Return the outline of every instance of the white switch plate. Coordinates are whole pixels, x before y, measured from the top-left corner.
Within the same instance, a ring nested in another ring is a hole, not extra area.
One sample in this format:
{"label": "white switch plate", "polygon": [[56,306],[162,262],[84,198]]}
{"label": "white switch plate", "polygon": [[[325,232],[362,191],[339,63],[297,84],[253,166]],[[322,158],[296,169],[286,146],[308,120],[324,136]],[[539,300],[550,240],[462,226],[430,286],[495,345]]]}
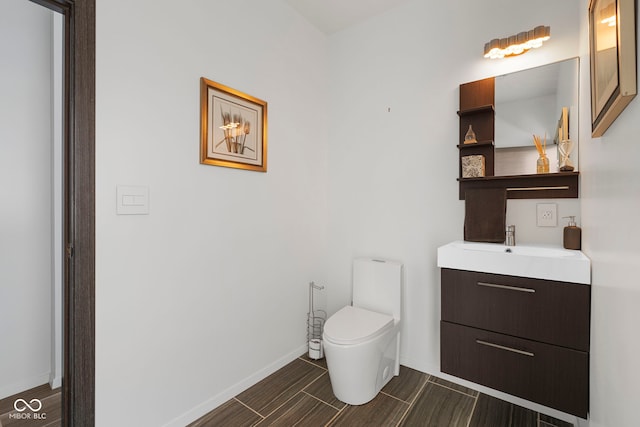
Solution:
{"label": "white switch plate", "polygon": [[541,203],[537,205],[537,227],[553,227],[557,226],[557,204],[553,203]]}
{"label": "white switch plate", "polygon": [[149,186],[117,186],[117,215],[144,215],[149,214]]}

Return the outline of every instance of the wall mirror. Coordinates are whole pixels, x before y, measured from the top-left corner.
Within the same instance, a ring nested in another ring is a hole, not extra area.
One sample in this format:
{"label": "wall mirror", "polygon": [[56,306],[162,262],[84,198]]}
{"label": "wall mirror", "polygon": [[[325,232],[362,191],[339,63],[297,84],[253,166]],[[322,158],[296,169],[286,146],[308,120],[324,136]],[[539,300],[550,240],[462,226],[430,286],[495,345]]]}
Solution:
{"label": "wall mirror", "polygon": [[533,143],[532,134],[547,138],[547,154],[550,160],[551,172],[558,171],[558,128],[562,121],[562,110],[566,108],[566,121],[568,125],[568,136],[573,142],[573,149],[571,153],[571,162],[578,171],[578,152],[579,58],[572,58],[566,60],[504,75],[495,77],[495,176],[503,176],[536,174],[537,151]]}

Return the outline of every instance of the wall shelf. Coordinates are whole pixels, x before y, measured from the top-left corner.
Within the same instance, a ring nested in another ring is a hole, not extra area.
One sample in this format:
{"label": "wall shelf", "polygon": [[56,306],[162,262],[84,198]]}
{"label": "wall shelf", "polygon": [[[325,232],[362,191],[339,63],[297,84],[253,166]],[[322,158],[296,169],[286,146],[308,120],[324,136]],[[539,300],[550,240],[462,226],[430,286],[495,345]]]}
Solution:
{"label": "wall shelf", "polygon": [[562,198],[578,198],[578,192],[579,172],[561,172],[557,173],[507,176],[494,176],[478,178],[458,178],[459,184],[459,199],[464,201],[466,189],[485,188],[503,188],[507,190],[507,198],[512,199]]}
{"label": "wall shelf", "polygon": [[461,117],[463,116],[483,113],[493,113],[494,111],[494,105],[490,104],[485,104],[487,105],[483,105],[476,107],[458,111],[457,114]]}
{"label": "wall shelf", "polygon": [[494,145],[494,141],[490,140],[485,140],[487,141],[479,141],[475,143],[463,144],[459,144],[458,143],[457,148],[462,149],[470,149],[478,147],[486,146],[490,146],[493,147]]}

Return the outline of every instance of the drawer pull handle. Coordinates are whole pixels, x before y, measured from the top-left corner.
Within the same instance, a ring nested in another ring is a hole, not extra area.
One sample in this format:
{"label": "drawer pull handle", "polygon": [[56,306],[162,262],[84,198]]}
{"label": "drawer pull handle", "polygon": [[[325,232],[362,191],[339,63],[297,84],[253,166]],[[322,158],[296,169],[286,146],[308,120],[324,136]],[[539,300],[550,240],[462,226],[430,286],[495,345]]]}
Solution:
{"label": "drawer pull handle", "polygon": [[476,343],[479,344],[496,348],[528,356],[533,357],[534,357],[534,353],[509,347],[504,346],[488,342],[481,340],[476,339]]}
{"label": "drawer pull handle", "polygon": [[535,289],[529,288],[518,287],[505,285],[496,284],[483,282],[477,282],[477,285],[480,286],[488,287],[497,288],[515,291],[531,293],[535,293]]}

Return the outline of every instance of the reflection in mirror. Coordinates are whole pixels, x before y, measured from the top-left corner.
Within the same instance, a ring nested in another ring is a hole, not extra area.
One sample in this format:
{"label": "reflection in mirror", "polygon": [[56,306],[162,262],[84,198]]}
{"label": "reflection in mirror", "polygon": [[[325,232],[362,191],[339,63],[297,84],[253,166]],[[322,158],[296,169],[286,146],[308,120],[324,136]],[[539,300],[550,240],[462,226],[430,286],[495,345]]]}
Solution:
{"label": "reflection in mirror", "polygon": [[[550,172],[558,172],[558,130],[563,124],[562,112],[564,107],[567,113],[564,121],[568,138],[574,142],[574,147],[570,157],[576,172],[578,168],[578,89],[579,61],[577,57],[567,60],[496,77],[495,82],[495,176],[535,174],[538,153],[533,142],[533,134],[546,138],[547,144],[546,150],[550,165]],[[560,132],[560,140],[564,132]]]}
{"label": "reflection in mirror", "polygon": [[0,425],[22,424],[25,420],[46,419],[47,426],[59,424],[61,415],[62,349],[62,289],[63,285],[62,218],[63,74],[64,17],[60,14],[28,0],[3,0],[3,12],[0,16],[0,52],[4,61],[0,71],[0,92],[3,98],[0,107],[0,177],[3,201],[0,205],[0,403]]}

